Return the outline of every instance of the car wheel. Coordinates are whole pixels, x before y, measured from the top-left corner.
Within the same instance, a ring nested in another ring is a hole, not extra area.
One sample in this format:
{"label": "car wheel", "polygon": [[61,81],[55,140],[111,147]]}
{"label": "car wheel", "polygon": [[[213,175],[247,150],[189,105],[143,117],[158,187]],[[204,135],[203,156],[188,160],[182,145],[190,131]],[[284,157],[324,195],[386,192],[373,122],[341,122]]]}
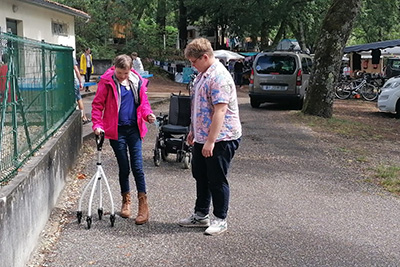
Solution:
{"label": "car wheel", "polygon": [[250,103],[252,108],[259,108],[260,104],[261,103],[256,100],[252,98],[250,98]]}
{"label": "car wheel", "polygon": [[297,102],[293,103],[295,104],[294,108],[298,110],[302,110],[304,102],[304,98],[301,99],[300,98]]}
{"label": "car wheel", "polygon": [[395,118],[400,119],[400,99],[399,99],[396,104],[396,111]]}

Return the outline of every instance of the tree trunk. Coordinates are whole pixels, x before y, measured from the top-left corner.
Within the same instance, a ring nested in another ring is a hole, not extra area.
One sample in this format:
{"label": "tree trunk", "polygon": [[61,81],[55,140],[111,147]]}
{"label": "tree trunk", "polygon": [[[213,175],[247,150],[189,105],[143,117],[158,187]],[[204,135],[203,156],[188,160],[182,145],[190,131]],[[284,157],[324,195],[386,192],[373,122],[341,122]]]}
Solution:
{"label": "tree trunk", "polygon": [[305,52],[307,51],[307,47],[306,42],[304,28],[303,24],[301,20],[298,20],[293,23],[290,24],[292,31],[294,34],[299,44],[300,48],[303,52]]}
{"label": "tree trunk", "polygon": [[286,19],[283,19],[280,24],[280,26],[278,32],[277,32],[273,41],[270,47],[268,48],[276,48],[280,41],[281,41],[282,37],[284,34],[286,26]]}
{"label": "tree trunk", "polygon": [[159,32],[159,40],[162,48],[163,46],[166,30],[165,31],[166,23],[166,0],[158,0],[157,12],[156,17],[156,23],[158,24]]}
{"label": "tree trunk", "polygon": [[334,94],[334,85],[338,77],[340,70],[341,61],[343,54],[343,50],[353,27],[353,23],[361,7],[361,0],[333,0],[332,4],[323,22],[315,54],[314,63],[314,67],[310,78],[310,82],[302,112],[306,114],[328,118],[332,117]]}
{"label": "tree trunk", "polygon": [[179,0],[179,21],[178,25],[179,31],[179,48],[182,50],[184,50],[186,46],[187,42],[187,9],[184,3],[184,0]]}
{"label": "tree trunk", "polygon": [[216,37],[218,41],[218,44],[217,49],[221,49],[225,48],[223,46],[223,41],[225,37],[225,27],[223,24],[220,29],[221,29],[220,32],[220,36],[218,36],[218,30],[216,36]]}
{"label": "tree trunk", "polygon": [[261,31],[261,50],[265,50],[266,49],[269,47],[269,40],[268,36],[269,31],[268,22],[265,18],[262,22]]}

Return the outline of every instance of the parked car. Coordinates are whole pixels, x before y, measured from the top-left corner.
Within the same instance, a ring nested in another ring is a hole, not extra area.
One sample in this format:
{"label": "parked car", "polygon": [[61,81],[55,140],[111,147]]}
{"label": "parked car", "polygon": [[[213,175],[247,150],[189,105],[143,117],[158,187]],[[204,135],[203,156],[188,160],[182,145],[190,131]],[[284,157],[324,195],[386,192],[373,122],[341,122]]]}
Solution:
{"label": "parked car", "polygon": [[396,118],[400,118],[400,78],[398,75],[397,77],[393,77],[386,81],[386,82],[381,89],[381,92],[378,98],[377,106],[379,110],[383,112],[394,113],[396,117]]}
{"label": "parked car", "polygon": [[384,69],[384,75],[387,79],[392,77],[400,75],[400,58],[388,58],[386,62],[386,65]]}
{"label": "parked car", "polygon": [[276,51],[274,52],[264,52],[257,55],[254,61],[250,77],[249,94],[251,106],[257,109],[263,102],[282,103],[291,103],[295,104],[297,108],[301,108],[303,103],[309,82],[309,78],[312,66],[312,58],[307,54],[285,51]]}

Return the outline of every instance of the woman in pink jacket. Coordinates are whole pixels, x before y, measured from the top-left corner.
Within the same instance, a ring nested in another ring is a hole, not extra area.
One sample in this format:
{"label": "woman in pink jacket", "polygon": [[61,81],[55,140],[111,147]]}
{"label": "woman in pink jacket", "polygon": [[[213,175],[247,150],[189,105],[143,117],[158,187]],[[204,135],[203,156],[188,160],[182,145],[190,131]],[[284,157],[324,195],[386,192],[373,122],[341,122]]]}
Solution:
{"label": "woman in pink jacket", "polygon": [[107,70],[101,77],[95,97],[92,103],[92,120],[94,133],[99,136],[103,131],[106,138],[110,139],[110,144],[116,156],[119,168],[119,181],[121,190],[122,200],[121,217],[128,218],[131,214],[131,210],[130,206],[131,202],[129,182],[129,174],[131,169],[134,177],[138,194],[138,213],[134,223],[139,224],[143,224],[148,221],[149,215],[147,199],[145,178],[143,170],[142,147],[142,140],[147,132],[147,128],[145,122],[153,123],[156,118],[152,111],[146,94],[148,81],[140,76],[137,72],[132,69],[132,59],[127,55],[121,55],[116,57],[114,66]]}

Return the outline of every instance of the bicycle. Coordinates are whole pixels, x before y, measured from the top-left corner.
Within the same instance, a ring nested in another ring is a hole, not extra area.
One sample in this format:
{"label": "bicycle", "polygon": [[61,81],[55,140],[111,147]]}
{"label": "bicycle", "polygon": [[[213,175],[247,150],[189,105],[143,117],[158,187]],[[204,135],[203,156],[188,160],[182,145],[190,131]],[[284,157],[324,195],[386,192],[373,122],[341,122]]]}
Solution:
{"label": "bicycle", "polygon": [[368,101],[372,101],[376,100],[379,94],[380,87],[370,82],[370,78],[368,75],[364,75],[361,79],[347,81],[343,80],[338,83],[335,88],[335,96],[339,99],[348,99],[352,95],[360,94],[363,98]]}

